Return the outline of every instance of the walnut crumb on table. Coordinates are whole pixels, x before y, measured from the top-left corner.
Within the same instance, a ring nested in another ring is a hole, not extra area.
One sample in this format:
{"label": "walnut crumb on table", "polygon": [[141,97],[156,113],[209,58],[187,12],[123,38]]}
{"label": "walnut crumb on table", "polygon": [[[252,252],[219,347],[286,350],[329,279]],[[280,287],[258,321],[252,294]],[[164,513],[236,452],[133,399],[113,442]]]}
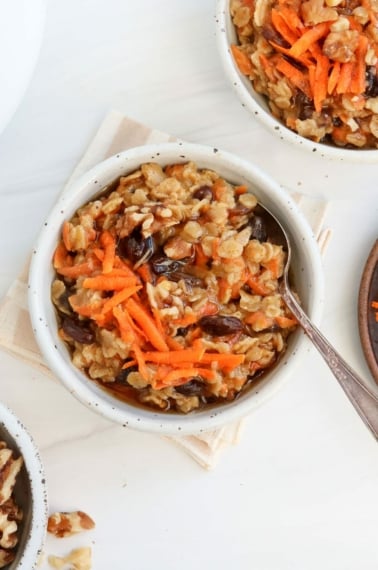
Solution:
{"label": "walnut crumb on table", "polygon": [[92,553],[90,547],[83,547],[71,551],[70,554],[64,557],[59,557],[51,555],[48,558],[49,563],[52,568],[59,570],[67,567],[68,564],[70,570],[91,570],[92,566]]}
{"label": "walnut crumb on table", "polygon": [[83,531],[93,529],[96,525],[89,515],[82,511],[74,511],[72,512],[55,512],[49,516],[47,528],[48,532],[55,535],[56,537],[61,538],[68,537]]}

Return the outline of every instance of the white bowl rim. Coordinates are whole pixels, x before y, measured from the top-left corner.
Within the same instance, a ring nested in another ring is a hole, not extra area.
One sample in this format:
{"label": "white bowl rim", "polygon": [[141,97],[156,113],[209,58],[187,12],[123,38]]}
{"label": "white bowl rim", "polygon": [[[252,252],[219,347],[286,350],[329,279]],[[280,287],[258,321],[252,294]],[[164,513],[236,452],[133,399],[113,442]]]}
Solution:
{"label": "white bowl rim", "polygon": [[333,161],[360,163],[378,163],[378,149],[352,149],[334,146],[315,142],[303,137],[291,130],[256,102],[249,92],[243,82],[243,78],[235,65],[233,60],[227,35],[227,11],[230,0],[217,0],[216,11],[216,38],[218,49],[222,62],[223,68],[232,87],[241,101],[243,108],[247,109],[256,118],[275,136],[296,146],[323,158]]}
{"label": "white bowl rim", "polygon": [[[232,168],[234,172],[243,173],[258,188],[267,188],[283,213],[294,214],[294,223],[307,243],[312,255],[313,283],[312,281],[313,304],[311,318],[315,323],[319,323],[324,301],[324,287],[322,263],[318,246],[307,221],[288,193],[257,166],[223,150],[203,145],[179,142],[170,142],[143,146],[130,149],[113,156],[98,164],[79,178],[65,191],[51,211],[37,239],[30,266],[28,292],[29,308],[34,334],[45,360],[50,368],[74,396],[88,407],[108,418],[124,426],[144,431],[170,435],[197,433],[216,428],[244,416],[272,395],[288,375],[285,371],[295,365],[281,367],[279,382],[275,382],[275,377],[252,398],[238,401],[235,408],[232,403],[220,408],[215,408],[213,413],[204,418],[202,412],[179,416],[182,421],[178,422],[178,415],[148,412],[133,406],[128,406],[127,418],[117,406],[114,398],[107,402],[103,390],[99,395],[94,393],[93,382],[86,380],[91,386],[86,385],[79,370],[66,363],[52,340],[48,324],[48,309],[46,304],[38,293],[42,277],[46,272],[46,260],[50,259],[56,240],[49,236],[49,228],[54,220],[55,228],[60,227],[66,215],[65,211],[71,207],[73,213],[81,203],[85,203],[86,199],[78,200],[77,193],[87,193],[92,196],[101,189],[102,184],[94,185],[103,177],[113,180],[123,173],[133,170],[143,163],[156,159],[167,163],[178,160],[185,161],[192,160],[198,163],[209,161],[208,168],[216,169],[216,165],[210,165],[215,156],[220,161],[219,168]],[[301,340],[303,354],[311,346],[305,335]],[[75,380],[79,376],[82,381]]]}
{"label": "white bowl rim", "polygon": [[29,534],[25,542],[25,546],[16,566],[13,570],[33,570],[37,565],[41,554],[45,539],[48,515],[48,505],[46,480],[43,466],[41,460],[39,451],[36,446],[32,437],[27,429],[16,415],[11,409],[0,402],[0,425],[4,427],[17,446],[17,451],[22,455],[30,483],[32,512]]}

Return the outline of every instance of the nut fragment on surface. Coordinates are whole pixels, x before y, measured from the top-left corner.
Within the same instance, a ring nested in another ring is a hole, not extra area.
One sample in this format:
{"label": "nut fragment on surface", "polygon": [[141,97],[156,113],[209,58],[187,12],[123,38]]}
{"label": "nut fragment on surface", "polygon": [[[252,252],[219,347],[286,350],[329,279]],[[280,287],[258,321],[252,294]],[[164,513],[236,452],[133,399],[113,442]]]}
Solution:
{"label": "nut fragment on surface", "polygon": [[67,567],[71,570],[91,570],[92,566],[92,551],[90,547],[84,547],[72,550],[68,555],[64,557],[60,557],[52,555],[51,554],[48,558],[49,565],[56,570],[62,570],[67,568]]}
{"label": "nut fragment on surface", "polygon": [[23,512],[17,505],[14,500],[14,488],[23,463],[22,457],[14,458],[13,452],[4,441],[0,441],[0,568],[7,566],[15,558],[16,550],[19,538],[18,534],[19,530],[19,524],[23,517]]}
{"label": "nut fragment on surface", "polygon": [[82,511],[74,511],[72,512],[56,512],[50,515],[48,519],[47,531],[59,538],[65,538],[84,531],[93,529],[95,527],[95,523],[89,515]]}

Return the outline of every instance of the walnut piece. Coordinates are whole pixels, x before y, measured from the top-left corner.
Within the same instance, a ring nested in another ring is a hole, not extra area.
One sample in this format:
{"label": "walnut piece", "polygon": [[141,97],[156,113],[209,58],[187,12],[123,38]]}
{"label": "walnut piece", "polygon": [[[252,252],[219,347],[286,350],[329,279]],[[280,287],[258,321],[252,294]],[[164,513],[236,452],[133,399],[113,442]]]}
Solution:
{"label": "walnut piece", "polygon": [[54,569],[59,570],[65,568],[69,566],[70,570],[91,570],[92,566],[92,552],[90,547],[83,547],[71,551],[67,556],[63,557],[59,557],[51,555],[47,558],[49,563]]}
{"label": "walnut piece", "polygon": [[59,538],[69,537],[80,532],[93,529],[95,527],[95,523],[89,515],[81,511],[74,511],[72,512],[56,512],[49,516],[47,528],[47,531]]}

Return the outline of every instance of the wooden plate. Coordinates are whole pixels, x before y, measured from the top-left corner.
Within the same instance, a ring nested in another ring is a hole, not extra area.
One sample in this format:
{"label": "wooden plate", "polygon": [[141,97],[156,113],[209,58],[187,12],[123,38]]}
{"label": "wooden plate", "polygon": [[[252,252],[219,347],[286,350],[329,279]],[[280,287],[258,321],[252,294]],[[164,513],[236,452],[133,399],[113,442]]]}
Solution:
{"label": "wooden plate", "polygon": [[362,275],[359,292],[358,305],[358,312],[359,330],[362,347],[364,354],[371,372],[376,382],[378,383],[378,323],[376,320],[376,310],[371,307],[372,301],[378,301],[378,239],[374,245],[369,255]]}

